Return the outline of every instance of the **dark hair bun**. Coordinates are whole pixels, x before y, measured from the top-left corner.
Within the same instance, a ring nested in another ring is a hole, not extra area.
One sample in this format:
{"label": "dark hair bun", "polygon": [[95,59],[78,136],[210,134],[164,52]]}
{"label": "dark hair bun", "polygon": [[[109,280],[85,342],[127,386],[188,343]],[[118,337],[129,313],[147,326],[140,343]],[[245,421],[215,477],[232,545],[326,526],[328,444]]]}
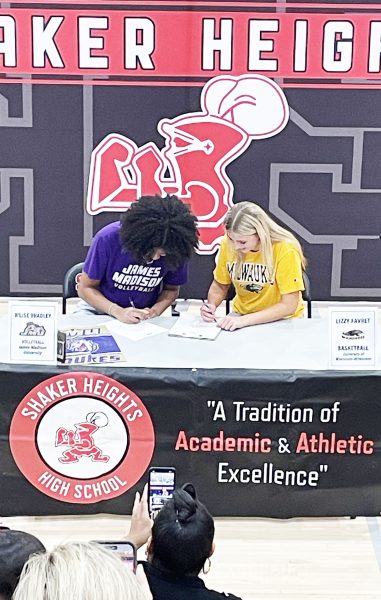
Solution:
{"label": "dark hair bun", "polygon": [[196,491],[192,484],[189,483],[184,485],[181,489],[176,491],[173,496],[174,509],[176,516],[176,518],[180,524],[187,523],[196,513],[198,509],[198,505]]}
{"label": "dark hair bun", "polygon": [[197,494],[194,485],[191,483],[185,483],[182,487],[181,489],[188,493],[194,500],[197,500]]}

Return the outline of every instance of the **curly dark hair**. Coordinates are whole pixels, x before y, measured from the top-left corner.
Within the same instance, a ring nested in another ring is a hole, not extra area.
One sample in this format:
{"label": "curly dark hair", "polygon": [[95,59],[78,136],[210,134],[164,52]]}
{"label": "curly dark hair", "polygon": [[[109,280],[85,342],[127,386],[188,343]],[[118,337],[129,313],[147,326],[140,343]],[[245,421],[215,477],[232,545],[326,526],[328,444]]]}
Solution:
{"label": "curly dark hair", "polygon": [[157,196],[143,196],[135,202],[131,206],[121,217],[121,223],[120,238],[123,249],[132,253],[137,260],[144,262],[150,260],[154,250],[163,249],[166,254],[166,259],[171,266],[176,268],[191,257],[192,252],[198,245],[197,219],[190,211],[189,207],[181,201],[174,195],[168,195],[164,198]]}

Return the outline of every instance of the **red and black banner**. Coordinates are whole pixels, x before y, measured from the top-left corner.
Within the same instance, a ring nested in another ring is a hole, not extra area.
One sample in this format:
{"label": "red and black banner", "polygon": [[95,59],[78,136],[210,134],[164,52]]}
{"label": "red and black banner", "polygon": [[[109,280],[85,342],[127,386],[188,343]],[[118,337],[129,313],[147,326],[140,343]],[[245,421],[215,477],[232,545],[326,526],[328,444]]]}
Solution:
{"label": "red and black banner", "polygon": [[212,371],[129,369],[80,372],[63,369],[45,369],[40,372],[18,366],[17,372],[0,372],[3,394],[0,427],[0,468],[3,493],[1,511],[6,515],[87,514],[102,512],[125,514],[130,511],[135,491],[143,489],[149,466],[176,466],[178,484],[193,481],[212,513],[217,516],[253,516],[287,518],[297,516],[379,515],[381,487],[380,434],[380,405],[381,379],[378,374],[364,373],[294,372],[290,375],[266,371],[253,373],[242,370]]}
{"label": "red and black banner", "polygon": [[317,86],[360,87],[366,83],[358,80],[365,79],[378,83],[381,70],[381,7],[374,3],[248,2],[175,2],[155,2],[103,3],[50,3],[53,8],[45,9],[46,3],[22,3],[22,8],[13,3],[12,9],[0,9],[0,30],[2,34],[0,45],[0,60],[3,76],[24,76],[35,82],[79,82],[78,77],[109,78],[101,84],[142,83],[149,85],[181,81],[204,82],[209,78],[223,74],[238,75],[252,73],[285,79],[284,86],[304,86],[321,80]]}

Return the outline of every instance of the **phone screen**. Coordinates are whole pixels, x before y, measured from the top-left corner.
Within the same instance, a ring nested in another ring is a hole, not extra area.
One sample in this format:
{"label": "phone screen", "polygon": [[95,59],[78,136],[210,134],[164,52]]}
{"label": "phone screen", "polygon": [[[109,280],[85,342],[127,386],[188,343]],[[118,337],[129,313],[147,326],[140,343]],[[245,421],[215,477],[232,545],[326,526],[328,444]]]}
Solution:
{"label": "phone screen", "polygon": [[137,562],[136,555],[136,549],[134,545],[130,542],[126,541],[115,541],[117,542],[109,541],[96,541],[96,543],[100,544],[111,550],[117,552],[121,558],[123,562],[130,570],[135,571]]}
{"label": "phone screen", "polygon": [[175,476],[176,472],[174,467],[154,467],[149,470],[149,487],[148,494],[149,510],[151,518],[155,518],[155,517],[166,501],[172,498],[175,487]]}

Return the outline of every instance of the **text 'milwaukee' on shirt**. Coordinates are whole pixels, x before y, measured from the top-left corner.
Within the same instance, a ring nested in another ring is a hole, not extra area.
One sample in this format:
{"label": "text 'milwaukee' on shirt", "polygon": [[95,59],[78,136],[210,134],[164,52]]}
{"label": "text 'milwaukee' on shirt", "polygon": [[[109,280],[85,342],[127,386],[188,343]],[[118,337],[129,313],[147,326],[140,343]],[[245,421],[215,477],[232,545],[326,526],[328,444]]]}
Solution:
{"label": "text 'milwaukee' on shirt", "polygon": [[[304,290],[302,268],[300,258],[296,249],[292,244],[285,242],[275,242],[273,246],[274,268],[274,278],[271,277],[269,266],[265,264],[264,257],[260,251],[244,253],[242,263],[236,269],[238,256],[233,246],[225,235],[222,242],[213,276],[217,282],[225,285],[233,283],[236,295],[233,301],[233,310],[241,314],[247,314],[259,311],[274,305],[280,301],[282,295]],[[292,316],[302,316],[304,311],[301,293],[296,311]]]}

